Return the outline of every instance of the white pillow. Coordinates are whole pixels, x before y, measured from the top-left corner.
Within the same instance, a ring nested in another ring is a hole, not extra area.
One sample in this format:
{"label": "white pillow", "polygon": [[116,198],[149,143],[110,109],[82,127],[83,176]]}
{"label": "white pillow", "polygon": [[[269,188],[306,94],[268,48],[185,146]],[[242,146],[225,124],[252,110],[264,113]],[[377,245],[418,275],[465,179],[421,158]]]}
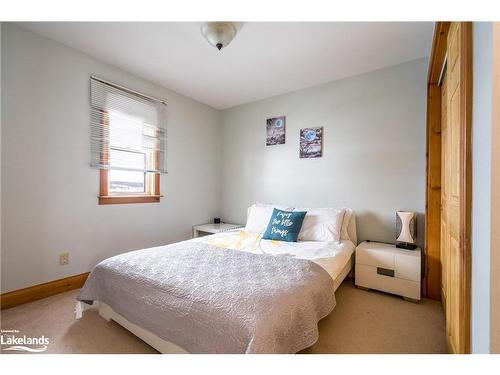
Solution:
{"label": "white pillow", "polygon": [[298,240],[305,241],[339,241],[341,236],[341,231],[345,213],[344,209],[322,208],[295,208],[294,211],[308,211],[304,219],[301,230],[299,233]]}
{"label": "white pillow", "polygon": [[247,222],[250,215],[250,210],[251,212],[252,207],[268,207],[275,208],[286,211],[292,211],[293,209],[293,207],[283,206],[285,205],[269,204],[256,202],[256,203],[251,206],[247,208]]}
{"label": "white pillow", "polygon": [[267,206],[253,205],[248,208],[248,213],[247,222],[245,227],[245,231],[261,233],[265,231],[271,218],[273,210],[273,206]]}
{"label": "white pillow", "polygon": [[353,213],[353,210],[349,208],[343,208],[345,211],[344,219],[343,220],[341,232],[340,236],[340,240],[351,240],[348,231],[348,227],[351,220],[351,217]]}
{"label": "white pillow", "polygon": [[294,210],[294,208],[289,206],[284,205],[276,204],[271,203],[271,204],[257,202],[252,206],[266,207],[270,207],[280,209],[278,210],[290,211]]}

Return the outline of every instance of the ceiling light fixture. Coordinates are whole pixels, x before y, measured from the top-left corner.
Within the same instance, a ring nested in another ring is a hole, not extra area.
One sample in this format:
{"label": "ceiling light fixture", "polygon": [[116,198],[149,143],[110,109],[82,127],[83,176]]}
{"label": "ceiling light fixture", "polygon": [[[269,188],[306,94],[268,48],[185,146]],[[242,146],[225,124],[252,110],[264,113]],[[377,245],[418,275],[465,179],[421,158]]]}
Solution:
{"label": "ceiling light fixture", "polygon": [[232,22],[205,22],[201,27],[201,33],[211,45],[217,48],[220,50],[228,45],[233,39],[236,36],[237,30],[235,26]]}

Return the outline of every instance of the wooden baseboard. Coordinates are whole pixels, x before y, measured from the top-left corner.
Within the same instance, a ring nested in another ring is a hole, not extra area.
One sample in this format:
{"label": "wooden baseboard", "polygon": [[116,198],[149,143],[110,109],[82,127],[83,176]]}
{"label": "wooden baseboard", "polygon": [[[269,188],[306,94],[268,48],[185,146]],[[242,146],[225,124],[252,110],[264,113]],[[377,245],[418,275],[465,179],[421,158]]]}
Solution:
{"label": "wooden baseboard", "polygon": [[81,288],[85,282],[89,274],[88,272],[73,276],[72,276],[33,286],[2,294],[0,297],[0,306],[1,310],[7,309],[13,307],[48,297],[57,294],[71,290]]}

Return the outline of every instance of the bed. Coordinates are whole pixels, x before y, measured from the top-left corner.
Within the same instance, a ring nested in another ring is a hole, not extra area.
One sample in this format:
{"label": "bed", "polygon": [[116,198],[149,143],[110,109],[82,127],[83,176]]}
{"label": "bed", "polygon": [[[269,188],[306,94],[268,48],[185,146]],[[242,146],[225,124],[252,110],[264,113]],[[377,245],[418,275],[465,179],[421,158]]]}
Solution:
{"label": "bed", "polygon": [[332,311],[336,303],[334,293],[352,269],[354,249],[357,242],[355,220],[351,214],[348,229],[350,240],[335,242],[304,241],[293,243],[279,241],[261,240],[258,235],[241,230],[230,231],[159,247],[126,253],[107,259],[95,267],[78,296],[77,317],[81,317],[83,311],[91,305],[99,310],[99,314],[108,321],[113,320],[162,353],[295,353],[313,344],[318,338],[317,323]]}

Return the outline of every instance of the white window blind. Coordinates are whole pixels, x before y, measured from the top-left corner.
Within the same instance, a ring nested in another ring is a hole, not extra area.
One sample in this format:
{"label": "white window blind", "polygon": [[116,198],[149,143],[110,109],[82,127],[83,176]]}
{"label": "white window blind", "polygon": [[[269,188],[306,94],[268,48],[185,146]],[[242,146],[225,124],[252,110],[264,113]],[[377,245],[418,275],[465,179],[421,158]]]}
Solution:
{"label": "white window blind", "polygon": [[[90,81],[91,113],[91,167],[101,169],[109,169],[111,173],[128,174],[129,179],[140,178],[147,173],[166,173],[166,150],[165,103],[156,99],[135,92],[99,79],[92,77]],[[139,190],[141,181],[137,181]]]}

